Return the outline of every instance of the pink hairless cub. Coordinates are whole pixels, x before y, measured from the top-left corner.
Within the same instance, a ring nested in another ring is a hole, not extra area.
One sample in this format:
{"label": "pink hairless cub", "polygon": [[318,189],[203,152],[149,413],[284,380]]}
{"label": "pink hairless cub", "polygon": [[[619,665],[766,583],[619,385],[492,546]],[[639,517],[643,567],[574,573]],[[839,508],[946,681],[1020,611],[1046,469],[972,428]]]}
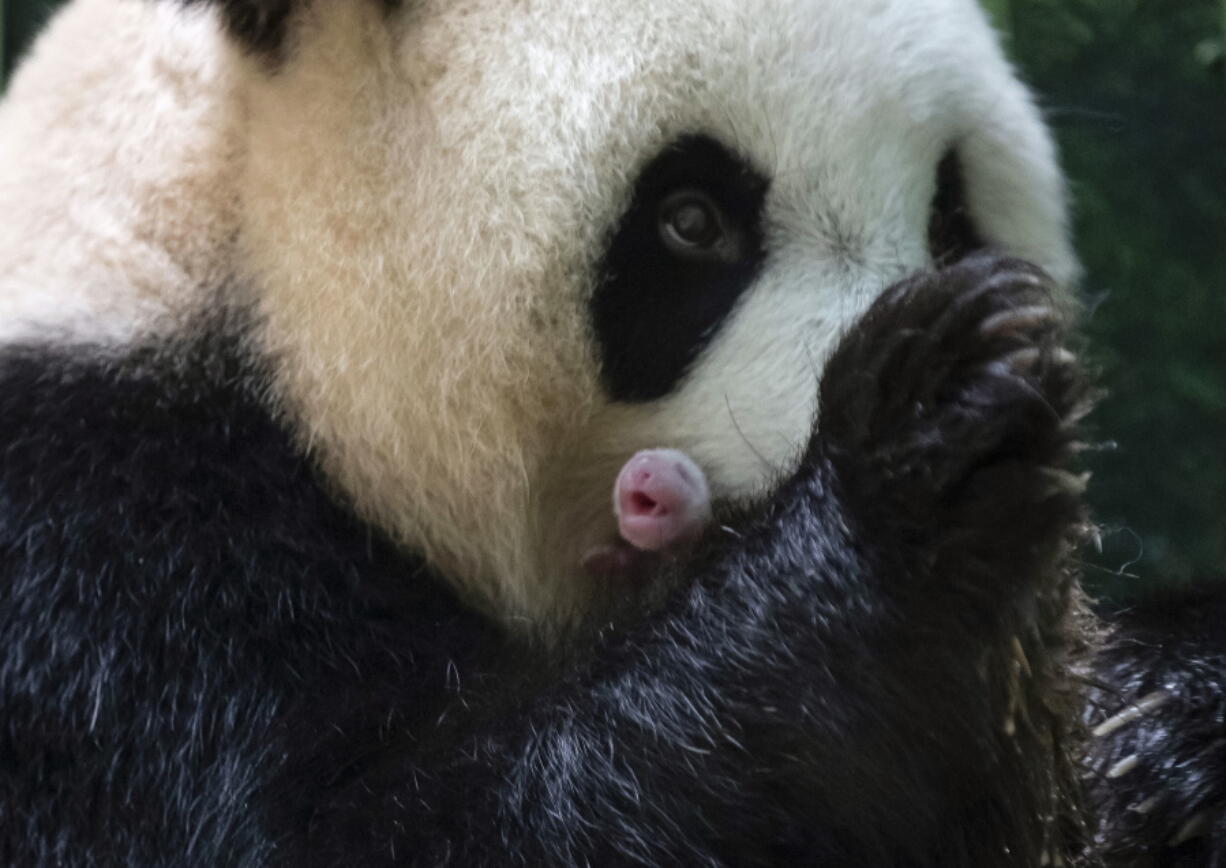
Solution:
{"label": "pink hairless cub", "polygon": [[610,578],[644,578],[659,559],[681,556],[701,537],[711,517],[710,491],[704,473],[687,454],[673,449],[653,449],[638,452],[628,460],[619,473],[613,488],[613,508],[618,521],[619,539],[614,543],[595,547],[584,556],[582,565],[589,573]]}
{"label": "pink hairless cub", "polygon": [[701,536],[711,516],[710,494],[705,475],[689,456],[677,450],[655,449],[637,452],[622,468],[615,482],[613,500],[621,538],[637,549],[668,554],[682,553]]}

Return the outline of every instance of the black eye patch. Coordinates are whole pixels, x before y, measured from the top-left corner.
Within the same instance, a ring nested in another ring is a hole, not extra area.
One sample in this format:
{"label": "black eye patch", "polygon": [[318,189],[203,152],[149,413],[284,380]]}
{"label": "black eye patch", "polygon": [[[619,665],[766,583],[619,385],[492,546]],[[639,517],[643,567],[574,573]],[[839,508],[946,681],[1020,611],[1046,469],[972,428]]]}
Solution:
{"label": "black eye patch", "polygon": [[661,398],[672,390],[714,335],[759,271],[763,261],[762,209],[769,182],[743,159],[707,136],[688,136],[670,145],[645,167],[636,184],[630,206],[615,229],[599,270],[600,279],[591,303],[591,314],[599,347],[603,384],[613,399],[632,403]]}

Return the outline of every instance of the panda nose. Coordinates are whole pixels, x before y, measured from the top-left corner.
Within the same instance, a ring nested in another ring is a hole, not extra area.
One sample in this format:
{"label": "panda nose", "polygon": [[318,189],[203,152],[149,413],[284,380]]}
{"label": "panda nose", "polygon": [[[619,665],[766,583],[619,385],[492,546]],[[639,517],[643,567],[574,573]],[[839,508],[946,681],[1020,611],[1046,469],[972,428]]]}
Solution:
{"label": "panda nose", "polygon": [[619,531],[623,539],[640,550],[665,552],[679,549],[700,537],[710,515],[710,497],[705,478],[700,470],[687,455],[673,450],[656,449],[639,452],[623,467],[615,486],[615,509],[619,522]]}

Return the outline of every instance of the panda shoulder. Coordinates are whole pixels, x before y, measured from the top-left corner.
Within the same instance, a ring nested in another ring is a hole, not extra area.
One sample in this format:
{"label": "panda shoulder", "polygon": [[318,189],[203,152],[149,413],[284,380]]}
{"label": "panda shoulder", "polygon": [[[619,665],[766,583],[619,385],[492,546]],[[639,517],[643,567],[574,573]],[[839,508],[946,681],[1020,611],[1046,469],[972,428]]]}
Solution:
{"label": "panda shoulder", "polygon": [[184,12],[178,5],[110,0],[77,0],[55,16],[18,69],[0,106],[0,212],[22,217],[0,221],[0,343],[53,336],[98,343],[123,343],[136,337],[181,326],[185,317],[208,305],[229,271],[238,212],[240,106],[235,94],[244,69],[211,12],[201,9]]}

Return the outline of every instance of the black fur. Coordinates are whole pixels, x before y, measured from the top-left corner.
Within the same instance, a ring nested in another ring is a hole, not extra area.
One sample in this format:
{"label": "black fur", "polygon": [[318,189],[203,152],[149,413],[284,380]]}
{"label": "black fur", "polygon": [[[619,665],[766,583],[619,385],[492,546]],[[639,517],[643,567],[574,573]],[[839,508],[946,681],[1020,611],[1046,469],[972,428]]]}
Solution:
{"label": "black fur", "polygon": [[0,642],[0,862],[16,865],[614,865],[1035,866],[1043,853],[1075,854],[1082,834],[1071,764],[1076,696],[1067,690],[1076,603],[1065,556],[1083,521],[1078,494],[1051,472],[1067,464],[1082,393],[1076,366],[1057,352],[1053,318],[1012,313],[1047,300],[1039,275],[1022,264],[982,257],[888,290],[832,357],[821,387],[822,422],[797,473],[766,502],[724,515],[671,603],[639,625],[610,629],[560,668],[466,610],[431,576],[337,506],[259,399],[260,367],[225,326],[189,347],[151,349],[117,360],[76,348],[7,350],[0,362]]}
{"label": "black fur", "polygon": [[269,777],[286,759],[277,733],[287,720],[323,713],[359,681],[368,689],[404,690],[407,672],[418,703],[446,694],[449,667],[461,665],[495,631],[463,610],[427,574],[336,505],[251,391],[239,343],[222,332],[166,355],[154,349],[113,360],[87,348],[5,349],[0,367],[0,648],[0,865],[229,865],[265,863],[276,855],[264,819]]}
{"label": "black fur", "polygon": [[1100,685],[1089,719],[1095,730],[1086,772],[1098,819],[1097,837],[1109,865],[1124,868],[1178,868],[1226,866],[1226,586],[1215,584],[1170,591],[1113,614],[1112,638],[1097,659],[1096,672]]}
{"label": "black fur", "polygon": [[[293,18],[301,10],[317,0],[179,0],[188,5],[207,5],[217,7],[231,36],[249,52],[274,60],[279,59],[285,46]],[[343,0],[343,2],[378,2],[389,11],[400,7],[404,0]],[[322,0],[322,2],[337,2],[337,0]]]}
{"label": "black fur", "polygon": [[[707,136],[688,136],[669,146],[640,173],[630,206],[613,235],[599,273],[604,276],[592,299],[592,319],[601,354],[603,381],[610,396],[621,401],[646,401],[668,395],[734,308],[742,293],[751,285],[765,258],[761,221],[762,208],[768,185],[766,179],[738,156]],[[740,254],[734,261],[692,261],[670,253],[660,239],[660,208],[671,192],[694,188],[707,194],[738,225]]]}
{"label": "black fur", "polygon": [[971,253],[982,249],[986,246],[970,214],[966,196],[965,175],[957,149],[950,149],[938,165],[936,180],[936,190],[930,211],[928,232],[930,253],[934,262],[945,264],[958,261]]}
{"label": "black fur", "polygon": [[252,53],[270,56],[278,55],[285,41],[290,20],[299,7],[305,6],[311,0],[182,0],[188,5],[210,5],[218,8],[228,31],[238,43]]}

